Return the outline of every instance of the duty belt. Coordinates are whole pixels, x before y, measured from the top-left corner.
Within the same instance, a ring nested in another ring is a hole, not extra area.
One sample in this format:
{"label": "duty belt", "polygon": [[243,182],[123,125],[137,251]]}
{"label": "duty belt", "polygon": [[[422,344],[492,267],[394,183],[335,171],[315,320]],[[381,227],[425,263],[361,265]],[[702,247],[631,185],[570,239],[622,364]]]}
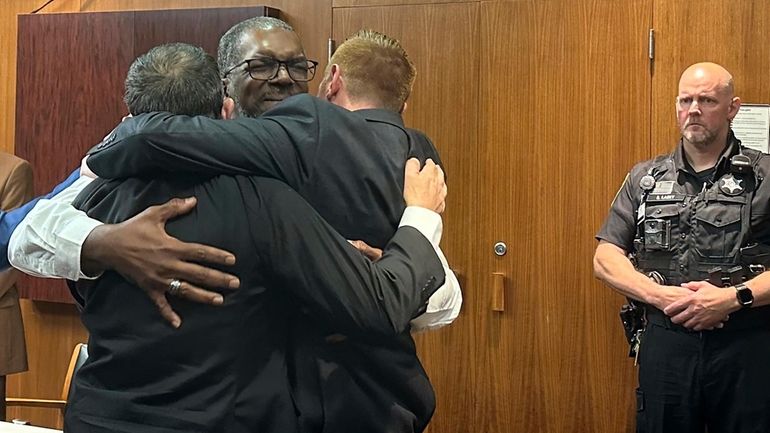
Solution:
{"label": "duty belt", "polygon": [[[723,328],[708,332],[726,332],[750,329],[763,328],[770,328],[770,306],[764,306],[740,310],[730,314],[729,320],[725,321]],[[649,305],[645,305],[647,323],[656,325],[680,332],[693,333],[698,332],[673,323],[668,316],[660,310]]]}
{"label": "duty belt", "polygon": [[751,264],[749,265],[721,266],[711,266],[693,273],[688,273],[684,275],[678,272],[670,270],[639,270],[658,284],[677,286],[686,282],[704,280],[718,287],[727,287],[734,286],[752,279],[766,270],[765,264]]}

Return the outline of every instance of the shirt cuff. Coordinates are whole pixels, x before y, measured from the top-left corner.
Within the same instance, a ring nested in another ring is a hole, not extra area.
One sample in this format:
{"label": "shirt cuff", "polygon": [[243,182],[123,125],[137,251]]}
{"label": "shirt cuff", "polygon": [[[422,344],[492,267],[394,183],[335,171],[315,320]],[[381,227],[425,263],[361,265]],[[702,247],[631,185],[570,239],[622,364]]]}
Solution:
{"label": "shirt cuff", "polygon": [[426,208],[415,206],[410,206],[405,209],[398,227],[409,226],[413,227],[422,233],[434,246],[438,246],[442,237],[443,223],[441,217],[438,213]]}
{"label": "shirt cuff", "polygon": [[73,280],[83,279],[97,279],[102,273],[92,276],[86,275],[82,272],[81,265],[81,261],[82,247],[86,239],[95,228],[103,224],[102,222],[89,218],[77,218],[56,233],[57,237],[61,243],[59,252],[63,257],[67,257],[67,264],[75,267],[67,271],[68,278],[73,279],[72,276],[78,276]]}

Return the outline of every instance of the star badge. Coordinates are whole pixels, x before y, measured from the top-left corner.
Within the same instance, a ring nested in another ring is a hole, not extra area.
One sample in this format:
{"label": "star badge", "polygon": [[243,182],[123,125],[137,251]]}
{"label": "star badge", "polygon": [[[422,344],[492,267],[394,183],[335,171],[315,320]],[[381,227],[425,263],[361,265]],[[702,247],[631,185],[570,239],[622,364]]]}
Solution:
{"label": "star badge", "polygon": [[732,175],[724,177],[721,181],[720,188],[722,192],[728,195],[737,195],[743,192],[744,188],[741,184],[743,180],[737,179]]}

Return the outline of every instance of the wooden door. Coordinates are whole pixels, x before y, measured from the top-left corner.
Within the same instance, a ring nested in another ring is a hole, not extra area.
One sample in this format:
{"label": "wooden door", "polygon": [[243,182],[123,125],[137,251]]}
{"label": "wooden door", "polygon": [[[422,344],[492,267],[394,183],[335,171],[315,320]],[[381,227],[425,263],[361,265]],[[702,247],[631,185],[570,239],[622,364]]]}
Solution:
{"label": "wooden door", "polygon": [[[621,3],[599,0],[549,1],[482,2],[481,7],[481,53],[484,60],[480,75],[481,90],[480,141],[486,144],[480,189],[478,233],[482,245],[480,286],[472,289],[484,293],[492,285],[492,273],[505,274],[505,312],[490,312],[490,294],[482,296],[476,339],[483,340],[482,365],[476,378],[479,400],[470,425],[454,431],[481,431],[491,433],[623,432],[633,430],[635,374],[617,316],[622,299],[593,278],[592,261],[596,233],[622,180],[634,162],[648,158],[650,150],[649,115],[650,75],[647,54],[647,36],[652,14],[652,0],[632,0]],[[508,245],[507,255],[495,257],[491,246],[500,240]]]}

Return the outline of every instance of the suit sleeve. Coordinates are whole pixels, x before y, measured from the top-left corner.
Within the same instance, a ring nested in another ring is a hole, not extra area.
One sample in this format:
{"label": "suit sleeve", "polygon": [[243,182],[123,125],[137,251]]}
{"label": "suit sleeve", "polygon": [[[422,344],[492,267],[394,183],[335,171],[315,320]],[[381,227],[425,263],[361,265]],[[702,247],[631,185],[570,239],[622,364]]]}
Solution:
{"label": "suit sleeve", "polygon": [[[33,197],[33,177],[31,167],[28,162],[22,160],[22,162],[13,167],[0,196],[0,208],[5,212],[16,208],[22,205]],[[13,286],[18,276],[17,271],[6,270],[5,272],[0,273],[0,299]],[[7,247],[12,229],[7,238],[4,236],[3,240],[5,253],[4,257],[3,269],[7,269]]]}
{"label": "suit sleeve", "polygon": [[192,117],[162,113],[145,114],[126,120],[89,156],[88,165],[99,177],[110,179],[138,176],[154,177],[161,173],[177,173],[210,176],[221,174],[236,175],[259,175],[281,180],[296,188],[310,175],[309,171],[317,154],[318,128],[316,103],[304,100],[310,96],[293,101],[287,101],[259,118],[242,118],[234,120],[216,120],[204,117]]}
{"label": "suit sleeve", "polygon": [[4,189],[0,198],[0,210],[8,211],[20,206],[31,199],[33,195],[33,177],[31,168],[28,162],[24,161],[22,163],[15,166],[10,173]]}
{"label": "suit sleeve", "polygon": [[409,329],[410,321],[424,306],[429,298],[444,282],[444,271],[431,243],[418,229],[410,226],[400,227],[384,250],[382,258],[374,263],[368,260],[331,227],[298,195],[286,186],[263,185],[261,191],[270,190],[269,196],[263,196],[265,204],[261,210],[267,220],[266,224],[252,227],[257,250],[267,265],[273,281],[293,294],[316,315],[337,326],[341,332],[356,333],[364,332],[385,335],[399,334]]}

